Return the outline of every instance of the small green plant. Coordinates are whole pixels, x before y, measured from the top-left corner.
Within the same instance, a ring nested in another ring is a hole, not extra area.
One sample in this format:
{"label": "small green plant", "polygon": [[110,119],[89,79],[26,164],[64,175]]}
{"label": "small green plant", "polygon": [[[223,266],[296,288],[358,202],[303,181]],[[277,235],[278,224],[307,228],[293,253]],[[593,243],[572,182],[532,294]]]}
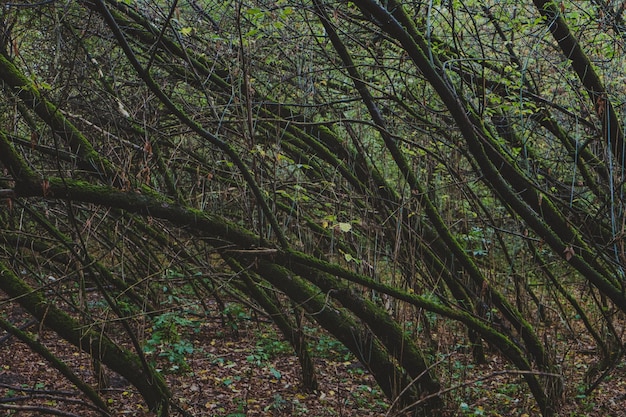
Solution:
{"label": "small green plant", "polygon": [[241,399],[236,399],[234,400],[237,405],[237,410],[236,412],[227,414],[226,417],[244,417],[247,415],[246,410],[246,405],[245,400]]}
{"label": "small green plant", "polygon": [[460,405],[460,409],[464,416],[473,417],[483,416],[486,414],[485,413],[484,409],[480,406],[474,407],[470,407],[467,403],[463,402]]}
{"label": "small green plant", "polygon": [[265,358],[264,360],[269,360],[282,354],[288,354],[292,353],[292,347],[285,341],[280,339],[276,333],[261,333],[257,335],[257,340],[255,350],[256,353]]}
{"label": "small green plant", "polygon": [[227,377],[223,379],[222,380],[222,384],[227,387],[232,385],[240,381],[241,381],[241,377],[236,375],[236,376],[231,377]]}
{"label": "small green plant", "polygon": [[181,329],[187,327],[198,329],[199,323],[183,316],[178,312],[167,312],[154,318],[151,336],[147,341],[144,347],[145,354],[158,354],[158,356],[166,358],[170,365],[167,371],[176,372],[189,369],[186,361],[186,357],[194,352],[194,347],[192,343],[185,339],[181,338]]}
{"label": "small green plant", "polygon": [[220,357],[212,353],[207,353],[206,355],[207,359],[209,359],[211,364],[214,365],[223,366],[226,362],[224,358],[222,357]]}
{"label": "small green plant", "polygon": [[347,370],[349,374],[356,375],[363,375],[367,372],[359,362],[355,362],[348,366]]}
{"label": "small green plant", "polygon": [[307,407],[303,404],[296,398],[295,397],[292,401],[293,414],[291,415],[304,415],[308,414],[309,411]]}
{"label": "small green plant", "polygon": [[472,227],[470,231],[466,234],[460,235],[461,240],[466,243],[466,251],[476,257],[483,257],[488,255],[491,244],[492,243],[490,238],[485,236],[489,233],[480,227]]}
{"label": "small green plant", "polygon": [[272,402],[269,405],[265,407],[264,411],[270,411],[270,410],[280,414],[281,413],[288,411],[288,401],[283,398],[279,393],[275,394],[274,394]]}
{"label": "small green plant", "polygon": [[239,330],[240,323],[251,320],[251,317],[245,309],[241,305],[234,303],[227,304],[222,313],[227,317],[227,322],[228,326],[230,326],[232,330]]}
{"label": "small green plant", "polygon": [[246,357],[247,361],[261,367],[268,369],[273,378],[278,379],[282,379],[282,373],[267,363],[277,355],[281,353],[288,352],[292,349],[287,344],[275,338],[260,337],[257,342],[256,347],[254,352]]}
{"label": "small green plant", "polygon": [[370,386],[364,385],[360,385],[350,394],[353,398],[354,403],[360,407],[368,406],[370,402],[369,395],[373,392]]}
{"label": "small green plant", "polygon": [[338,359],[342,361],[347,361],[353,358],[353,356],[349,350],[338,340],[325,334],[321,334],[315,346],[315,352],[317,356],[322,358],[329,359]]}
{"label": "small green plant", "polygon": [[593,411],[596,407],[596,403],[589,397],[584,393],[584,389],[583,387],[579,387],[578,392],[579,390],[579,394],[575,396],[576,401],[579,405],[581,410],[585,412],[589,412]]}
{"label": "small green plant", "polygon": [[257,351],[247,356],[246,359],[249,362],[254,364],[258,366],[262,366],[268,359],[269,361],[269,356],[266,352],[260,351],[261,352]]}

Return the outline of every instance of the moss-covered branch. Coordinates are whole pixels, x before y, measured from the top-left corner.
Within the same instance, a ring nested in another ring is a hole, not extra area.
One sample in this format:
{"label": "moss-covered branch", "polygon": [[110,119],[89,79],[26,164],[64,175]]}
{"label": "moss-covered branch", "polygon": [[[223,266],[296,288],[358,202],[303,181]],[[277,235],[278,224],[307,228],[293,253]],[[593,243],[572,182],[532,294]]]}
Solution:
{"label": "moss-covered branch", "polygon": [[34,317],[67,341],[87,353],[99,359],[111,369],[123,376],[137,388],[150,408],[155,411],[161,416],[167,416],[169,411],[170,394],[162,377],[154,370],[147,374],[137,357],[128,351],[121,348],[99,331],[90,327],[81,326],[76,320],[58,308],[45,297],[43,290],[33,289],[2,263],[0,263],[0,288]]}

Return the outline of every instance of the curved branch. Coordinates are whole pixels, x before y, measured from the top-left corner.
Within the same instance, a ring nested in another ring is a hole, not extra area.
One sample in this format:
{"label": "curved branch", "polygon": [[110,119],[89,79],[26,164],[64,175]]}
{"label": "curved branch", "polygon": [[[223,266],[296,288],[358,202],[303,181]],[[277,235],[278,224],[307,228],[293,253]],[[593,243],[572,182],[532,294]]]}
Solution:
{"label": "curved branch", "polygon": [[82,326],[71,317],[56,307],[46,299],[42,290],[37,290],[30,287],[2,263],[0,261],[0,288],[32,315],[63,338],[85,352],[98,358],[111,369],[123,376],[138,389],[151,410],[156,411],[163,417],[168,416],[169,403],[171,395],[162,378],[154,369],[150,374],[146,374],[137,357],[128,351],[122,349],[99,331]]}

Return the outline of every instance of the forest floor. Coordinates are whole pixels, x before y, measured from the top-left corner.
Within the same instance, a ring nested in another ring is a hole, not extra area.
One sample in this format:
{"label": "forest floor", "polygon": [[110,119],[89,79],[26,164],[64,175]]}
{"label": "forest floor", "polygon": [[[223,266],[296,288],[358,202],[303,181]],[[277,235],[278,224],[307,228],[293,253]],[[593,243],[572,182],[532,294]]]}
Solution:
{"label": "forest floor", "polygon": [[[208,320],[193,316],[165,315],[165,320],[146,327],[148,341],[154,341],[153,352],[147,357],[156,361],[171,388],[175,405],[192,416],[222,416],[229,417],[252,416],[383,416],[388,408],[388,403],[371,378],[358,363],[350,359],[344,348],[328,336],[321,336],[315,347],[319,389],[311,394],[300,389],[300,366],[296,357],[289,353],[289,346],[278,337],[274,329],[266,320],[249,317],[241,309],[233,312],[238,317],[236,322],[224,323],[217,317]],[[14,337],[0,332],[0,415],[38,416],[47,415],[80,416],[98,416],[86,397],[43,359]],[[81,378],[96,386],[93,367],[87,355],[72,346],[57,339],[56,334],[38,327],[17,309],[10,318],[14,324],[26,323],[25,329],[38,335],[39,339],[58,357],[63,358]],[[107,370],[108,386],[100,392],[107,400],[112,415],[151,416],[137,391],[118,375]]]}
{"label": "forest floor", "polygon": [[[224,323],[218,317],[208,320],[193,316],[167,315],[163,321],[154,321],[151,326],[145,326],[146,338],[153,341],[150,357],[155,360],[171,387],[175,404],[188,415],[237,417],[246,416],[396,416],[374,381],[344,348],[327,335],[317,333],[311,344],[316,360],[320,389],[311,393],[303,392],[300,386],[300,365],[268,321],[251,317],[242,309],[230,311],[238,320]],[[80,416],[98,416],[86,398],[57,371],[15,338],[0,333],[0,415],[39,416],[45,415]],[[439,361],[438,373],[449,379],[444,385],[456,385],[455,389],[445,394],[449,416],[514,416],[527,417],[539,415],[520,375],[509,369],[495,352],[489,352],[486,365],[472,365],[466,354],[452,353]],[[559,408],[559,416],[577,417],[624,416],[626,412],[626,366],[618,366],[606,380],[589,396],[584,396],[568,383],[569,377],[580,378],[573,374],[567,377],[563,403]],[[139,395],[124,379],[109,372],[108,385],[103,392],[113,415],[145,417],[154,415],[147,411]],[[87,355],[58,340],[54,334],[32,323],[28,330],[38,333],[41,341],[70,365],[78,375],[94,384],[93,369]],[[584,350],[571,349],[570,353],[578,363],[567,372],[583,372],[588,365]],[[11,318],[14,323],[26,323],[27,319],[17,311]],[[443,344],[446,336],[439,336]]]}

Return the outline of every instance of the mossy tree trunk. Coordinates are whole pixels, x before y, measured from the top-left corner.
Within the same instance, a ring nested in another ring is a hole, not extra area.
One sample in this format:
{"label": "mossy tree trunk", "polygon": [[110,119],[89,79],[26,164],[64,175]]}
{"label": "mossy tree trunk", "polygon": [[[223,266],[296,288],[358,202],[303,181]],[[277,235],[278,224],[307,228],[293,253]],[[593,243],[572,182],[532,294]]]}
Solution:
{"label": "mossy tree trunk", "polygon": [[[432,415],[442,404],[439,372],[446,372],[423,351],[432,348],[436,357],[457,354],[456,348],[425,342],[418,330],[407,332],[417,309],[441,319],[427,337],[445,330],[463,347],[476,348],[475,362],[484,360],[483,342],[521,371],[544,416],[553,414],[563,391],[556,364],[568,362],[553,347],[544,323],[569,323],[572,311],[599,348],[597,366],[610,372],[623,344],[617,312],[626,312],[624,248],[620,225],[624,223],[623,164],[622,93],[608,74],[624,70],[617,59],[602,60],[593,55],[610,50],[588,27],[608,28],[610,19],[620,22],[619,12],[605,6],[601,25],[590,12],[572,19],[566,4],[531,1],[516,21],[499,2],[464,6],[361,0],[352,3],[311,1],[308,7],[288,1],[271,10],[258,1],[247,4],[206,2],[206,10],[181,4],[151,8],[141,3],[98,0],[73,2],[59,14],[54,1],[27,8],[8,5],[1,16],[6,29],[0,36],[0,78],[3,92],[0,117],[0,224],[4,254],[2,290],[35,317],[133,383],[151,407],[167,414],[171,394],[142,356],[142,342],[131,326],[133,314],[153,315],[159,308],[158,277],[173,271],[184,276],[200,306],[207,310],[205,294],[220,298],[244,288],[252,303],[266,311],[300,357],[305,385],[312,390],[318,383],[300,326],[281,309],[282,297],[305,311],[309,319],[336,337],[365,365],[389,398],[414,407],[415,414]],[[52,304],[66,283],[94,282],[97,293],[124,327],[124,341],[135,346],[135,355],[118,348],[103,325],[100,336],[88,330],[91,315],[71,299],[58,308]],[[591,288],[601,302],[585,303],[582,287]],[[87,323],[80,329],[68,312],[74,308]],[[564,53],[548,63],[542,56],[556,49]],[[222,277],[232,274],[244,278],[236,286]],[[59,283],[42,283],[46,274],[60,276]],[[22,269],[34,272],[26,277],[14,273]],[[573,276],[571,288],[559,279]],[[543,307],[537,318],[529,313]]]}

